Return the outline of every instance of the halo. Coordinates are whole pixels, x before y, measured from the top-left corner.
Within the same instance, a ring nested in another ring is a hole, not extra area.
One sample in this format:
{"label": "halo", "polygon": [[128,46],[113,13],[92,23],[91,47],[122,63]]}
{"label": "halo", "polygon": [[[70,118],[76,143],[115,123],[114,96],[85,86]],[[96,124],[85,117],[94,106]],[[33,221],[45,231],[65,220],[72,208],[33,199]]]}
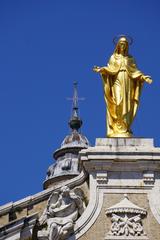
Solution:
{"label": "halo", "polygon": [[133,40],[133,38],[132,37],[128,35],[121,34],[116,36],[113,38],[113,41],[114,45],[117,45],[119,38],[124,37],[126,38],[130,46],[131,44],[132,46]]}

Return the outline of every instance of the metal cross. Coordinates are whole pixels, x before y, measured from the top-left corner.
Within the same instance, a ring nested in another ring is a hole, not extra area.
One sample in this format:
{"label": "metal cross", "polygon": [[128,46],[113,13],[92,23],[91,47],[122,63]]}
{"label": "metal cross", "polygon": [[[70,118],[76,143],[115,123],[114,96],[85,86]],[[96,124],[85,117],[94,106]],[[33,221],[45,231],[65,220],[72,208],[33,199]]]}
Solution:
{"label": "metal cross", "polygon": [[72,117],[74,117],[78,118],[78,101],[81,100],[85,100],[85,98],[81,97],[80,99],[78,96],[77,86],[78,84],[76,80],[74,83],[74,90],[73,97],[71,98],[67,98],[67,100],[72,100],[72,115],[73,113]]}

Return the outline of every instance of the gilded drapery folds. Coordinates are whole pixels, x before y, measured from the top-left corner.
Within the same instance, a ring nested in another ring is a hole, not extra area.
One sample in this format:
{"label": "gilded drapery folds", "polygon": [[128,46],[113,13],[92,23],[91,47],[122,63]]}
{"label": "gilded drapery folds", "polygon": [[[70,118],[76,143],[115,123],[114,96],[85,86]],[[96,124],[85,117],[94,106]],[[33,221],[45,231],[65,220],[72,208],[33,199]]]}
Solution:
{"label": "gilded drapery folds", "polygon": [[96,66],[92,69],[96,72],[100,73],[103,80],[104,92],[104,96],[107,108],[106,114],[107,132],[107,137],[132,137],[131,125],[136,114],[139,103],[140,94],[144,81],[151,83],[152,81],[150,77],[145,75],[140,71],[137,68],[134,58],[130,55],[128,53],[129,44],[127,38],[123,36],[118,41],[115,48],[113,55],[111,56],[107,66],[99,67]]}

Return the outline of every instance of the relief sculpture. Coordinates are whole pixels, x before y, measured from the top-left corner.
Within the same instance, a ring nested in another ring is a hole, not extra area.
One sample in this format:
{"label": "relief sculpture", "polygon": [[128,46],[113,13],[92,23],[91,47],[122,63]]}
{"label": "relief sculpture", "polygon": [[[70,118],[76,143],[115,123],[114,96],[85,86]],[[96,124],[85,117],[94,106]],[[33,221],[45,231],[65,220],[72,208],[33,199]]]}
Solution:
{"label": "relief sculpture", "polygon": [[135,239],[133,240],[140,239],[148,239],[143,227],[142,221],[143,217],[145,217],[147,213],[148,212],[144,209],[139,207],[134,204],[128,199],[127,195],[125,195],[123,200],[117,204],[107,209],[106,210],[106,214],[111,217],[111,225],[110,230],[107,234],[106,238],[104,239],[118,239],[116,240],[123,239]]}
{"label": "relief sculpture", "polygon": [[38,239],[45,240],[57,240],[66,239],[73,231],[74,224],[80,215],[81,216],[85,208],[85,205],[83,199],[83,194],[82,190],[77,188],[72,191],[67,186],[63,186],[60,190],[60,192],[54,192],[49,199],[48,202],[47,206],[39,220],[39,224]]}

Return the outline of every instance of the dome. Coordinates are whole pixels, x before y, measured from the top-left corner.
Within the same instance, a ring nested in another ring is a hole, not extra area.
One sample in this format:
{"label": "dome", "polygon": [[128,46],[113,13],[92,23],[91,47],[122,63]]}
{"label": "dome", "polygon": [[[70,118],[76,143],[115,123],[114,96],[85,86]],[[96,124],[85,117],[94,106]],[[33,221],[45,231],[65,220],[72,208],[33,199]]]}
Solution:
{"label": "dome", "polygon": [[64,181],[64,182],[68,179],[74,178],[74,177],[78,176],[81,172],[82,168],[81,164],[79,160],[79,152],[83,149],[88,148],[90,145],[88,140],[85,136],[81,134],[81,130],[80,130],[83,122],[79,116],[78,111],[78,100],[79,100],[77,92],[77,84],[75,81],[74,86],[74,94],[72,99],[73,103],[72,110],[72,114],[68,124],[71,130],[70,134],[66,136],[61,144],[60,148],[56,150],[53,154],[53,158],[55,159],[55,163],[50,166],[47,172],[46,180],[45,180],[43,185],[45,190],[46,189],[54,185],[59,183],[59,181]]}

